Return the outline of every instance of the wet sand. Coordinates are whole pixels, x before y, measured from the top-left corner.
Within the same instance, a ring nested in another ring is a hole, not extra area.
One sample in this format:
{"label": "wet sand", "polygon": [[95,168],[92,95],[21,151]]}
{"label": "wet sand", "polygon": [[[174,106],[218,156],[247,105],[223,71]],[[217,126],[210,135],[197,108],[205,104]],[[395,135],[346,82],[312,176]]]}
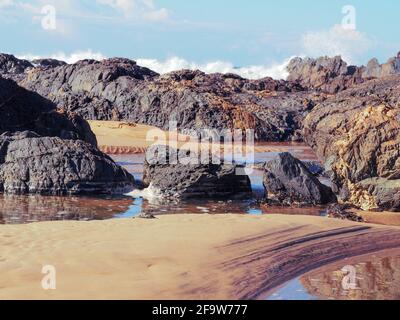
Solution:
{"label": "wet sand", "polygon": [[[392,248],[400,248],[400,228],[361,224],[317,217],[276,215],[264,216],[232,215],[173,215],[160,217],[154,220],[129,219],[83,222],[47,222],[24,225],[0,225],[0,299],[249,299],[262,298],[266,292],[294,278],[319,267],[346,258]],[[57,290],[44,291],[41,287],[42,265],[55,265],[57,272]]]}

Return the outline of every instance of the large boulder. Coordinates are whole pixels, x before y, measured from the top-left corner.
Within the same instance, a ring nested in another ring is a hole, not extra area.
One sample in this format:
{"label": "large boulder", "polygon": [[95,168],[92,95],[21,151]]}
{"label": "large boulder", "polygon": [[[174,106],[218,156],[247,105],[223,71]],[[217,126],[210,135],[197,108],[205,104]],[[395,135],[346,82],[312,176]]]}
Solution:
{"label": "large boulder", "polygon": [[371,81],[340,93],[316,106],[304,121],[304,136],[307,142],[326,163],[326,169],[330,173],[334,191],[342,202],[349,203],[366,210],[385,210],[400,211],[400,76],[392,76],[381,79]]}
{"label": "large boulder", "polygon": [[199,157],[186,151],[175,150],[166,146],[153,146],[148,149],[144,166],[143,184],[164,198],[177,200],[184,199],[215,198],[228,199],[249,197],[252,191],[249,177],[245,173],[244,167],[235,165],[221,164],[187,164],[175,159],[192,159],[191,163],[198,162]]}
{"label": "large boulder", "polygon": [[108,193],[132,187],[134,182],[133,177],[117,165],[107,156],[97,149],[97,141],[87,122],[75,114],[55,109],[55,104],[37,94],[20,87],[13,81],[0,78],[0,109],[1,113],[0,124],[0,191],[8,193],[72,194],[91,193]]}
{"label": "large boulder", "polygon": [[133,188],[134,180],[132,176],[123,169],[115,164],[113,160],[98,150],[92,145],[80,140],[66,140],[56,137],[41,137],[34,132],[27,131],[11,134],[6,133],[0,136],[0,191],[12,194],[24,194],[28,193],[58,195],[85,194],[90,193],[97,194],[123,192]]}
{"label": "large boulder", "polygon": [[307,168],[301,161],[295,158],[289,153],[281,153],[274,159],[266,163],[264,167],[264,186],[266,190],[266,196],[269,201],[285,205],[301,204],[308,205],[320,205],[335,202],[336,198],[330,188],[322,184]]}

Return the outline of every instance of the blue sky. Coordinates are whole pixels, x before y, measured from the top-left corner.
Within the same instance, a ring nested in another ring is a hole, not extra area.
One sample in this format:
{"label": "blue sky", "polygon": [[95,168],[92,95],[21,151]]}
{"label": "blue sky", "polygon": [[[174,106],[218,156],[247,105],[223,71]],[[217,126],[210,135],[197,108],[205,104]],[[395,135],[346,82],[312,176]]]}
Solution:
{"label": "blue sky", "polygon": [[[396,0],[349,0],[345,1],[285,0],[278,1],[258,0],[82,0],[0,0],[0,51],[28,57],[35,56],[47,56],[64,57],[68,60],[83,56],[105,57],[120,56],[136,59],[155,68],[168,70],[175,67],[199,67],[210,71],[235,67],[253,67],[252,72],[280,72],[279,66],[292,56],[299,55],[315,56],[341,54],[351,63],[364,64],[373,56],[384,62],[400,50],[398,14],[400,10],[400,2]],[[52,5],[56,10],[56,29],[43,29],[42,24],[44,14],[40,11],[47,5]],[[356,20],[355,29],[347,30],[341,28],[342,21],[346,14],[341,13],[344,5],[354,6]]]}

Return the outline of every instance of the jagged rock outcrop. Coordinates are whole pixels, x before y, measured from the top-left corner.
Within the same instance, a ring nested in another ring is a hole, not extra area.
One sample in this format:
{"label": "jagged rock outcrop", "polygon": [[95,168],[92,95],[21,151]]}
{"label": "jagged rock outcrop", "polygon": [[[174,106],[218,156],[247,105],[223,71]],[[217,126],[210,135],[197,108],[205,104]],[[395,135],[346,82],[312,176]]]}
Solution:
{"label": "jagged rock outcrop", "polygon": [[50,99],[61,109],[74,112],[88,120],[123,120],[152,125],[168,130],[170,121],[176,121],[179,129],[183,132],[193,130],[198,131],[205,128],[226,129],[254,129],[256,140],[287,141],[301,139],[301,122],[304,116],[312,107],[313,103],[300,85],[282,80],[278,81],[268,78],[251,81],[232,74],[208,74],[198,71],[183,70],[160,76],[149,69],[140,67],[133,60],[115,58],[101,61],[85,60],[72,65],[62,65],[58,67],[48,67],[38,66],[25,73],[20,83],[24,87]]}
{"label": "jagged rock outcrop", "polygon": [[41,137],[34,132],[27,131],[19,133],[0,135],[0,191],[11,194],[27,194],[25,193],[60,195],[71,194],[84,194],[88,193],[97,194],[121,192],[134,185],[134,179],[123,169],[115,164],[113,160],[98,150],[91,144],[78,140],[66,140],[56,137]]}
{"label": "jagged rock outcrop", "polygon": [[333,188],[342,202],[350,203],[365,210],[385,210],[400,211],[400,76],[392,76],[381,79],[372,80],[348,90],[342,92],[316,106],[306,118],[304,122],[304,137],[307,142],[326,163],[327,171],[330,172]]}
{"label": "jagged rock outcrop", "polygon": [[53,103],[35,93],[20,87],[14,82],[0,77],[0,109],[2,116],[0,120],[0,191],[7,193],[71,194],[92,193],[109,193],[128,187],[132,188],[134,183],[133,177],[123,169],[116,165],[112,160],[97,149],[96,139],[87,122],[78,116],[68,112],[56,111]]}
{"label": "jagged rock outcrop", "polygon": [[322,184],[307,168],[301,161],[295,158],[289,153],[281,153],[274,159],[266,163],[264,167],[264,186],[266,190],[266,197],[268,201],[285,205],[301,204],[308,205],[326,204],[337,200],[330,188]]}
{"label": "jagged rock outcrop", "polygon": [[24,77],[24,73],[29,69],[34,67],[31,62],[17,58],[12,55],[8,54],[0,53],[0,75],[4,78],[10,78],[16,81],[22,80]]}
{"label": "jagged rock outcrop", "polygon": [[[214,164],[210,163],[204,164],[200,164],[200,157],[187,151],[179,150],[175,150],[166,146],[153,146],[148,149],[144,166],[143,182],[145,186],[149,187],[150,191],[166,199],[174,200],[208,198],[215,198],[228,199],[250,197],[252,193],[250,179],[245,173],[244,167],[236,165],[220,164]],[[196,162],[183,162],[189,159]]]}
{"label": "jagged rock outcrop", "polygon": [[289,73],[288,80],[291,81],[295,81],[307,88],[333,94],[363,82],[362,73],[361,69],[354,66],[348,66],[346,62],[342,60],[340,56],[337,56],[332,58],[326,57],[322,57],[317,59],[307,58],[295,58],[291,60],[287,68]]}
{"label": "jagged rock outcrop", "polygon": [[295,58],[291,60],[287,68],[289,73],[288,80],[290,81],[297,82],[306,88],[332,94],[345,90],[372,79],[379,79],[396,74],[400,74],[400,51],[396,57],[391,58],[385,63],[380,65],[376,58],[371,59],[366,66],[348,66],[346,62],[339,56],[333,57],[323,57],[315,59],[309,58]]}
{"label": "jagged rock outcrop", "polygon": [[[102,61],[84,60],[70,65],[50,59],[36,60],[37,66],[27,65],[12,73],[22,86],[51,100],[61,110],[75,113],[87,120],[120,120],[153,125],[168,131],[170,121],[175,121],[179,130],[185,133],[190,133],[207,128],[224,130],[229,129],[253,129],[257,141],[302,141],[303,119],[319,102],[323,102],[327,97],[370,80],[372,76],[384,76],[398,69],[398,57],[390,60],[386,67],[372,63],[365,67],[348,66],[340,57],[329,58],[325,57],[317,59],[294,58],[288,66],[289,76],[288,81],[268,79],[248,80],[233,74],[208,74],[198,71],[183,70],[161,75],[137,65],[134,61],[122,58],[107,59]],[[4,65],[25,63],[9,55]],[[2,67],[0,71],[11,67]]]}
{"label": "jagged rock outcrop", "polygon": [[383,64],[379,64],[379,61],[375,58],[371,59],[368,63],[367,66],[363,68],[362,72],[362,76],[365,78],[381,78],[397,74],[400,74],[400,52],[399,52],[396,57],[394,57],[390,58],[387,62]]}

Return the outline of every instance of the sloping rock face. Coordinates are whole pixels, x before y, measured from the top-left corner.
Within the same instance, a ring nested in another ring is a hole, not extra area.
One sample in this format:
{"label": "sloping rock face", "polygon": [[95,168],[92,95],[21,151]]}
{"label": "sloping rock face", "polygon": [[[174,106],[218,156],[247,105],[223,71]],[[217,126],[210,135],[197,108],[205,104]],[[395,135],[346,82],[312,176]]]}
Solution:
{"label": "sloping rock face", "polygon": [[132,60],[115,58],[101,61],[85,60],[72,65],[62,65],[58,67],[37,67],[29,70],[19,83],[24,87],[46,97],[55,103],[59,109],[75,112],[87,120],[121,120],[153,125],[167,130],[171,121],[175,121],[179,130],[186,132],[211,128],[216,129],[254,129],[256,140],[285,141],[302,139],[299,134],[302,128],[301,122],[305,114],[312,108],[312,104],[303,88],[299,84],[283,81],[276,81],[270,78],[253,81],[244,79],[236,75],[228,74],[214,74],[208,75],[202,72],[184,70],[160,76],[149,69],[140,67]]}
{"label": "sloping rock face", "polygon": [[121,192],[134,184],[133,178],[124,170],[115,164],[113,160],[99,151],[92,145],[79,140],[63,140],[57,137],[42,137],[32,132],[27,131],[10,135],[4,134],[0,136],[0,191],[12,194],[24,194],[29,193],[58,195],[91,193],[96,194]]}
{"label": "sloping rock face", "polygon": [[87,122],[78,116],[68,112],[56,111],[53,103],[35,93],[26,90],[20,87],[14,82],[0,77],[0,110],[2,116],[0,120],[0,191],[8,193],[72,194],[91,193],[112,193],[124,188],[133,188],[134,182],[133,177],[117,165],[107,156],[101,153],[97,148],[96,139]]}
{"label": "sloping rock face", "polygon": [[304,136],[308,144],[312,146],[322,160],[326,161],[327,172],[330,172],[334,191],[338,194],[341,201],[352,204],[366,210],[385,210],[400,211],[400,76],[393,76],[377,80],[372,80],[354,88],[342,92],[316,106],[304,121]]}
{"label": "sloping rock face", "polygon": [[33,131],[43,136],[57,136],[64,139],[83,140],[96,146],[97,144],[96,138],[87,122],[73,113],[57,110],[53,103],[36,93],[24,89],[18,86],[14,81],[0,78],[0,108],[1,112],[0,123],[0,134],[4,132],[15,132],[29,130]]}
{"label": "sloping rock face", "polygon": [[250,197],[252,192],[249,176],[245,175],[244,168],[236,165],[212,164],[185,164],[176,160],[179,154],[179,159],[185,158],[200,159],[195,155],[191,155],[184,151],[175,150],[165,146],[153,146],[147,151],[144,169],[143,183],[153,191],[166,199],[177,200],[207,198],[226,199]]}
{"label": "sloping rock face", "polygon": [[264,170],[264,186],[266,190],[266,196],[269,201],[285,205],[301,204],[308,205],[315,205],[331,203],[337,200],[330,188],[322,184],[307,168],[301,161],[295,158],[289,153],[281,153],[274,159],[265,164]]}
{"label": "sloping rock face", "polygon": [[340,56],[337,56],[332,58],[326,57],[322,57],[317,59],[307,58],[295,58],[291,60],[288,66],[289,75],[288,80],[298,82],[303,86],[307,88],[333,94],[363,82],[362,71],[361,69],[354,66],[348,66],[346,62],[342,60]]}

